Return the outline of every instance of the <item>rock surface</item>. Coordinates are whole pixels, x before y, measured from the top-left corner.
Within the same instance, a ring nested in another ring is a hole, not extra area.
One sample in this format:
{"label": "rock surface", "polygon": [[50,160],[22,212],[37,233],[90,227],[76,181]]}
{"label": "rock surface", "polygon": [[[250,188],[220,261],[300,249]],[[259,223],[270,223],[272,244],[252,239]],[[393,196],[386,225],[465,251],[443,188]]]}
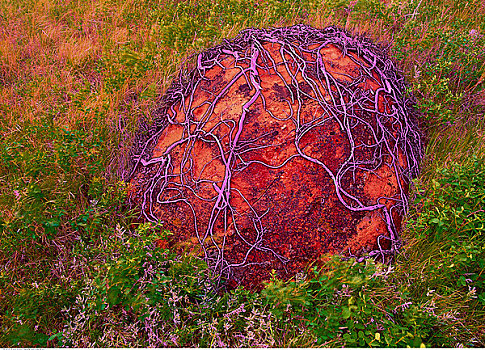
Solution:
{"label": "rock surface", "polygon": [[236,39],[199,54],[195,68],[179,77],[165,95],[158,115],[158,124],[148,130],[148,136],[140,141],[137,154],[134,158],[133,199],[139,205],[146,220],[163,222],[165,227],[174,233],[173,244],[182,249],[190,249],[204,258],[215,273],[233,285],[241,284],[250,288],[258,288],[274,269],[281,278],[290,277],[326,253],[359,256],[385,256],[394,253],[400,246],[398,234],[406,210],[409,181],[417,173],[422,151],[420,134],[410,114],[409,103],[403,96],[404,83],[391,62],[377,46],[362,38],[354,38],[334,27],[322,30],[301,26],[286,28],[242,31]]}

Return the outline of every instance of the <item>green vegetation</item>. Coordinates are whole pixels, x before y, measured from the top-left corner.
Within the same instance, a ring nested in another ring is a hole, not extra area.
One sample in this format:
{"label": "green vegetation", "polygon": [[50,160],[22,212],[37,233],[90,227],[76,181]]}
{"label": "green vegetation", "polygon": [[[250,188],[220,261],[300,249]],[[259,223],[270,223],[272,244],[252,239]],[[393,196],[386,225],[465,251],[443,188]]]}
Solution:
{"label": "green vegetation", "polygon": [[[485,346],[485,142],[485,8],[481,0],[418,0],[292,1],[276,0],[128,1],[108,0],[74,1],[3,0],[0,9],[0,346],[132,346],[335,346],[426,347]],[[337,25],[387,44],[411,86],[428,140],[422,171],[411,193],[413,203],[403,233],[406,246],[391,267],[375,263],[357,264],[332,258],[322,270],[311,269],[293,283],[273,279],[260,294],[239,289],[223,295],[210,294],[210,275],[201,261],[191,255],[181,256],[153,244],[170,234],[155,225],[135,224],[136,213],[125,206],[129,188],[121,179],[121,169],[139,121],[147,120],[180,64],[189,55],[231,37],[248,26],[264,27],[289,25],[303,23],[319,27]]]}

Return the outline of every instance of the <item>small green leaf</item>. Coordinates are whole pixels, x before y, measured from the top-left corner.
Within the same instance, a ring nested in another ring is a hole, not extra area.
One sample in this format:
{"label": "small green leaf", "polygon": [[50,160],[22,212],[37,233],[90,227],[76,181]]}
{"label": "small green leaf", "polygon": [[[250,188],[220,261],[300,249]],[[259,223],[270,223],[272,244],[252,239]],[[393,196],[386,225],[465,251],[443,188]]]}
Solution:
{"label": "small green leaf", "polygon": [[344,306],[342,309],[342,316],[345,320],[346,319],[350,318],[351,314],[351,313],[349,308]]}
{"label": "small green leaf", "polygon": [[59,332],[53,335],[48,338],[48,341],[50,341],[56,338],[61,339],[62,339],[62,332]]}
{"label": "small green leaf", "polygon": [[109,289],[107,293],[107,299],[110,306],[117,305],[120,301],[120,289],[118,286],[114,286],[110,288]]}

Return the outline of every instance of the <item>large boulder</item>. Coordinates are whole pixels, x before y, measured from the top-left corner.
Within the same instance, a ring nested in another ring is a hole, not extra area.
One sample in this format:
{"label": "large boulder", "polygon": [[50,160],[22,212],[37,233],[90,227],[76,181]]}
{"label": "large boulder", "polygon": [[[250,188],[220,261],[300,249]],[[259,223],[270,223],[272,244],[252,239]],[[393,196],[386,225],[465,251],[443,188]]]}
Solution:
{"label": "large boulder", "polygon": [[146,136],[140,140],[134,159],[132,182],[134,186],[133,199],[140,207],[145,220],[162,222],[174,235],[173,245],[191,250],[205,259],[216,275],[234,284],[257,288],[273,269],[282,278],[289,277],[327,253],[349,256],[386,258],[400,247],[399,233],[403,216],[408,208],[407,198],[410,179],[417,175],[422,149],[421,137],[404,94],[405,86],[393,63],[380,48],[364,38],[353,38],[339,28],[331,27],[321,30],[300,25],[291,27],[264,30],[246,29],[234,39],[199,54],[192,69],[183,70],[163,97],[160,109],[156,111],[156,124],[145,131]]}

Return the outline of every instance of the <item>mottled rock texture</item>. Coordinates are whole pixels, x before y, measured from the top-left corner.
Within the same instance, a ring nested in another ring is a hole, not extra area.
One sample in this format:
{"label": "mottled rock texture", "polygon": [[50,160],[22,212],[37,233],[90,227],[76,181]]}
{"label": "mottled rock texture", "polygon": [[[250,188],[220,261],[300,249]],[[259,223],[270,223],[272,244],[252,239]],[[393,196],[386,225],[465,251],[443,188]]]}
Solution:
{"label": "mottled rock texture", "polygon": [[416,176],[422,153],[421,136],[404,93],[405,86],[393,63],[378,46],[363,38],[354,38],[338,28],[330,27],[322,30],[301,26],[263,30],[247,29],[231,40],[198,55],[193,66],[184,70],[163,97],[160,109],[155,112],[156,124],[146,129],[136,148],[132,178],[134,202],[139,205],[145,220],[160,221],[174,233],[173,245],[190,250],[204,258],[215,273],[231,285],[241,284],[257,289],[273,268],[281,278],[290,277],[326,253],[360,257],[369,256],[385,258],[400,247],[399,233],[403,215],[407,209],[408,186],[412,177]]}

